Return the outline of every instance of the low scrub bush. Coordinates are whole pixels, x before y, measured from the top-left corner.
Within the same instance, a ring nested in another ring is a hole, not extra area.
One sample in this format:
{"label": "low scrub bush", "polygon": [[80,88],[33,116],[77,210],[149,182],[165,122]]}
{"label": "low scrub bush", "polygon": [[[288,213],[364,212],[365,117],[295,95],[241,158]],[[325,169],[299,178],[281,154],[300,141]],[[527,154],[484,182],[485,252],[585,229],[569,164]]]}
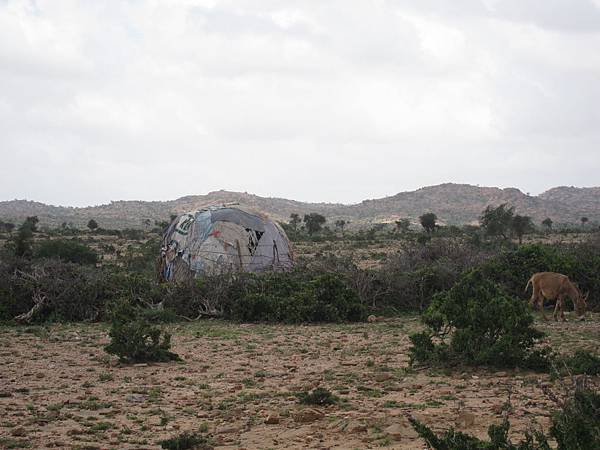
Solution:
{"label": "low scrub bush", "polygon": [[211,439],[201,434],[185,432],[179,435],[169,439],[163,440],[158,443],[163,449],[172,450],[211,450],[215,447],[211,444]]}
{"label": "low scrub bush", "polygon": [[59,259],[63,261],[79,264],[96,264],[98,261],[98,257],[97,253],[85,244],[72,240],[60,240],[45,240],[38,244],[35,253],[35,257],[40,258]]}
{"label": "low scrub bush", "polygon": [[106,352],[118,356],[121,361],[130,363],[141,362],[163,362],[181,359],[178,355],[170,351],[171,343],[171,337],[169,333],[163,332],[159,328],[149,323],[129,301],[121,301],[113,306],[111,327],[109,333],[111,341],[105,348]]}
{"label": "low scrub bush", "polygon": [[550,450],[546,437],[539,432],[532,435],[528,433],[520,443],[514,445],[508,438],[508,434],[510,427],[508,420],[506,420],[500,425],[493,425],[489,427],[488,432],[489,440],[482,440],[476,437],[463,432],[457,431],[452,428],[446,431],[443,435],[439,436],[428,427],[414,418],[409,418],[411,424],[420,437],[425,440],[429,447],[434,450]]}
{"label": "low scrub bush", "polygon": [[500,287],[484,278],[480,271],[474,270],[466,274],[447,292],[435,295],[431,304],[421,318],[428,329],[410,337],[412,344],[410,351],[411,361],[429,364],[442,364],[446,365],[463,364],[479,366],[508,367],[520,366],[535,369],[545,369],[548,365],[548,349],[537,350],[533,347],[544,334],[532,327],[533,319],[526,303],[521,300],[507,296]]}
{"label": "low scrub bush", "polygon": [[548,436],[539,431],[531,433],[526,432],[524,437],[518,444],[514,444],[507,438],[510,427],[509,421],[505,418],[501,425],[493,425],[488,429],[489,440],[483,440],[468,434],[457,431],[451,428],[442,435],[438,435],[428,427],[414,418],[410,418],[411,425],[433,450],[551,450],[548,439],[554,439],[557,444],[556,450],[597,450],[600,446],[600,395],[596,392],[586,388],[576,388],[574,393],[552,416],[552,422]]}
{"label": "low scrub bush", "polygon": [[362,305],[356,292],[348,286],[346,281],[342,276],[335,274],[328,274],[318,275],[313,278],[298,272],[294,274],[266,274],[259,276],[248,275],[241,277],[233,287],[225,313],[226,318],[246,322],[260,321],[290,323],[359,321],[366,317],[366,308]]}
{"label": "low scrub bush", "polygon": [[335,404],[339,402],[339,398],[333,394],[327,389],[322,387],[319,387],[310,392],[303,392],[298,394],[298,396],[300,403],[310,405],[323,406]]}
{"label": "low scrub bush", "polygon": [[557,364],[559,373],[575,375],[588,375],[593,376],[600,375],[600,358],[588,351],[578,350],[572,356],[558,359]]}

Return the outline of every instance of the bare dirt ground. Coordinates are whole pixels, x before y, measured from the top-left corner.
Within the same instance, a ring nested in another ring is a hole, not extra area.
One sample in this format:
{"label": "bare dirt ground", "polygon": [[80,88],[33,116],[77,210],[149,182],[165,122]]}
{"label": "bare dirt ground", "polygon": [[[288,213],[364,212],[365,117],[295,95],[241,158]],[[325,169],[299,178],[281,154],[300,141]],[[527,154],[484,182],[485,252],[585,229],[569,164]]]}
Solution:
{"label": "bare dirt ground", "polygon": [[[214,321],[169,326],[174,336],[174,350],[184,358],[183,362],[123,366],[102,350],[108,341],[105,325],[55,325],[47,327],[0,328],[0,448],[157,449],[157,442],[185,431],[206,432],[218,449],[359,449],[385,447],[392,449],[422,449],[426,447],[407,424],[405,414],[411,414],[440,431],[451,426],[484,437],[489,425],[502,421],[503,407],[510,395],[512,432],[516,436],[531,427],[547,428],[554,404],[543,391],[562,392],[561,380],[553,380],[547,375],[515,370],[498,372],[467,369],[448,372],[408,367],[408,334],[420,328],[417,317],[406,317],[383,323],[321,326],[286,326],[240,325]],[[600,314],[585,322],[540,323],[554,348],[567,354],[581,348],[597,350],[600,339]],[[341,398],[340,404],[326,407],[301,406],[295,393],[323,386]]]}

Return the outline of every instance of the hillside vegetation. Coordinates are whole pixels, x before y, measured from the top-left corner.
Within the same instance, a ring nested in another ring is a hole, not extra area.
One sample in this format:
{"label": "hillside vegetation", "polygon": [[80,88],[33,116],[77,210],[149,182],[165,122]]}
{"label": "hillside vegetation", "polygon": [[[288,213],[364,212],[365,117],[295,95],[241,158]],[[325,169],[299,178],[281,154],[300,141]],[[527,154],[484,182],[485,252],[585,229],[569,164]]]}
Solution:
{"label": "hillside vegetation", "polygon": [[514,188],[481,187],[462,184],[442,184],[379,199],[368,200],[352,205],[320,203],[308,203],[279,198],[263,197],[246,193],[217,191],[204,195],[187,196],[171,201],[116,201],[109,204],[82,208],[52,206],[37,202],[22,200],[16,200],[0,202],[0,220],[16,222],[21,222],[28,216],[38,216],[41,224],[54,227],[67,223],[83,229],[90,219],[96,219],[102,228],[146,228],[156,221],[166,220],[171,215],[201,208],[210,205],[232,203],[266,214],[276,220],[286,222],[292,213],[300,214],[318,213],[327,217],[332,223],[336,220],[350,221],[351,227],[367,226],[374,223],[392,222],[401,218],[408,218],[417,223],[417,218],[426,211],[435,211],[441,223],[459,225],[476,222],[481,212],[489,205],[495,206],[505,203],[515,207],[521,214],[531,216],[534,221],[540,222],[549,216],[556,224],[578,223],[582,217],[587,217],[592,222],[600,222],[600,188],[557,187],[537,196],[530,196]]}

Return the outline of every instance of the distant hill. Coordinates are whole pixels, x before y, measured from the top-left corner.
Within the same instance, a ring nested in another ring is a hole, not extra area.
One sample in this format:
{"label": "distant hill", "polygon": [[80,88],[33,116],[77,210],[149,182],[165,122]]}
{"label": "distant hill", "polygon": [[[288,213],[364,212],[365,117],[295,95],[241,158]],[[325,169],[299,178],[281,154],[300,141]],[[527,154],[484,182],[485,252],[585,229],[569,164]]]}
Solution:
{"label": "distant hill", "polygon": [[391,222],[400,218],[409,218],[414,221],[425,212],[434,212],[444,224],[476,223],[481,212],[489,205],[497,206],[503,202],[515,207],[519,214],[531,216],[537,224],[548,216],[556,223],[578,223],[581,217],[586,216],[592,221],[600,221],[600,187],[585,188],[565,187],[556,187],[538,196],[530,196],[515,188],[505,189],[448,183],[429,187],[350,205],[323,203],[309,203],[279,198],[262,197],[250,194],[220,190],[204,195],[192,195],[169,201],[115,201],[105,205],[78,208],[50,206],[42,203],[24,200],[0,201],[0,220],[20,223],[26,216],[37,215],[42,225],[58,226],[65,221],[83,229],[92,217],[103,228],[144,228],[144,221],[167,220],[171,214],[184,212],[215,204],[234,203],[266,214],[279,221],[288,221],[290,214],[297,213],[301,215],[312,212],[323,214],[330,223],[338,219],[350,220],[355,226],[381,222]]}

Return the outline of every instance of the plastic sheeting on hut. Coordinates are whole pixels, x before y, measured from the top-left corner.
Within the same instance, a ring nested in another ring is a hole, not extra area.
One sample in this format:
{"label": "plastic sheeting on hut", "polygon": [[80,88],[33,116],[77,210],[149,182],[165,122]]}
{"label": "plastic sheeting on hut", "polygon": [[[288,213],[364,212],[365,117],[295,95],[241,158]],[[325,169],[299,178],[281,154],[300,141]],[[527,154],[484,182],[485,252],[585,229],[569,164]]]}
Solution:
{"label": "plastic sheeting on hut", "polygon": [[290,243],[285,233],[278,224],[263,217],[230,207],[213,207],[177,216],[170,225],[163,236],[159,266],[160,278],[167,281],[179,281],[187,279],[191,276],[212,275],[230,271],[257,272],[290,270],[293,266],[293,255]]}

